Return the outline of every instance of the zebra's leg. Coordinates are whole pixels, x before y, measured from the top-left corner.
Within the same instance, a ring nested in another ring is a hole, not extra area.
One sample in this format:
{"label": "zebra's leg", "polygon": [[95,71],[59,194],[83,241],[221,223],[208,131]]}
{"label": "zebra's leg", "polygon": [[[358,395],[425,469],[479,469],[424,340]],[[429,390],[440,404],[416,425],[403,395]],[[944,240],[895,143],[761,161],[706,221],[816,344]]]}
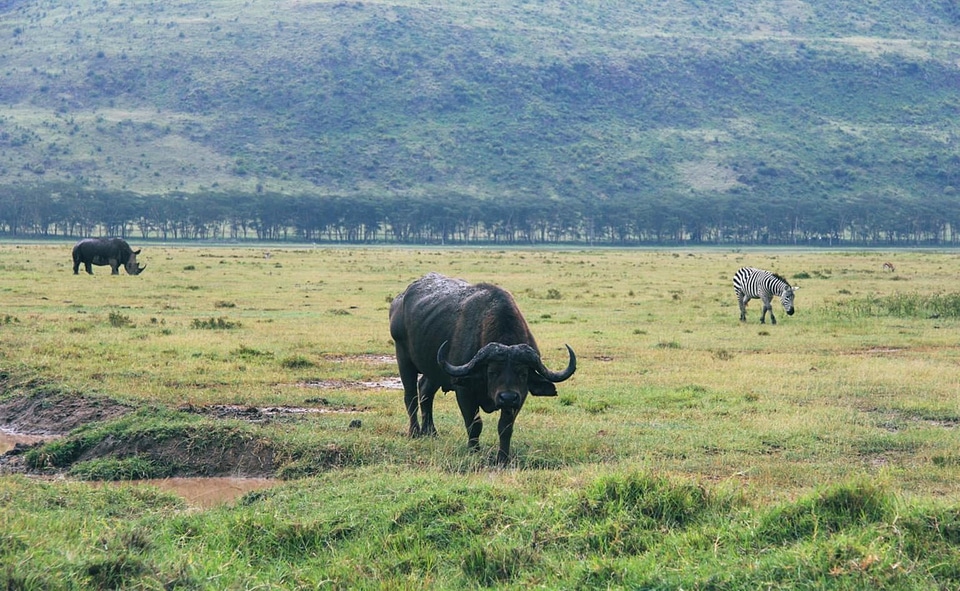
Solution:
{"label": "zebra's leg", "polygon": [[763,306],[762,310],[761,319],[761,324],[765,324],[765,318],[768,311],[769,311],[771,319],[771,323],[775,325],[776,321],[772,308],[771,301],[769,298],[761,298]]}
{"label": "zebra's leg", "polygon": [[740,310],[740,322],[746,322],[746,305],[750,298],[745,295],[738,294],[738,302]]}

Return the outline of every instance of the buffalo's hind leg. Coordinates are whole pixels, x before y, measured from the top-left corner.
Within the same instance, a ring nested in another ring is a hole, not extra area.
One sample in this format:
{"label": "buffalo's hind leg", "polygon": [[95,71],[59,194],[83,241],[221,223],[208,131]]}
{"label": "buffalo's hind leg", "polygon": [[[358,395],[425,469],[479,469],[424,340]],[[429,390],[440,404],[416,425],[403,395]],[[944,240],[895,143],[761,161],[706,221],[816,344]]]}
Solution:
{"label": "buffalo's hind leg", "polygon": [[421,435],[421,428],[417,416],[419,406],[418,385],[417,379],[418,373],[416,367],[412,364],[401,360],[398,354],[398,363],[400,376],[404,390],[404,401],[409,420],[409,426],[408,435],[411,437],[417,437]]}
{"label": "buffalo's hind leg", "polygon": [[436,436],[437,432],[434,424],[433,415],[433,403],[438,387],[425,376],[421,376],[418,382],[419,404],[422,421],[421,432],[422,435]]}

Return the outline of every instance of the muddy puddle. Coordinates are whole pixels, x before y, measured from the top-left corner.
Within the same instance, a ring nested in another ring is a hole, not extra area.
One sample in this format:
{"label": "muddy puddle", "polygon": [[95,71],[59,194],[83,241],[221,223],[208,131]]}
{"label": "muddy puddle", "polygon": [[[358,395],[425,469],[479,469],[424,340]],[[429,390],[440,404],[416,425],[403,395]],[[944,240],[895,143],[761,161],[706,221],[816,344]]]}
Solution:
{"label": "muddy puddle", "polygon": [[180,496],[192,507],[205,509],[232,503],[245,494],[249,492],[265,489],[280,483],[278,479],[264,478],[217,477],[187,478],[176,478],[154,479],[100,483],[100,485],[105,485],[123,487],[149,485]]}
{"label": "muddy puddle", "polygon": [[26,435],[7,431],[0,429],[0,455],[4,454],[14,449],[17,444],[26,445],[31,445],[42,441],[51,439],[51,436],[43,435]]}
{"label": "muddy puddle", "polygon": [[[91,483],[97,486],[134,486],[149,485],[180,496],[192,507],[205,509],[233,502],[248,492],[265,489],[278,484],[279,480],[270,478],[234,477],[181,477],[173,478]],[[15,449],[17,445],[28,446],[57,437],[49,435],[30,435],[0,430],[0,456]]]}

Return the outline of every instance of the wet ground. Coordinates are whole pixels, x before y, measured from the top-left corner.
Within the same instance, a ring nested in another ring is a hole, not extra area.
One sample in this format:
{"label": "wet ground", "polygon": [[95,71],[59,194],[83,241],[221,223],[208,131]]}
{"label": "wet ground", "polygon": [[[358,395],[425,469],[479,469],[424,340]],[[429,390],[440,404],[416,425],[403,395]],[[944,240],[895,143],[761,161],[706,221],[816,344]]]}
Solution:
{"label": "wet ground", "polygon": [[[188,505],[197,508],[209,508],[232,502],[249,492],[264,489],[278,484],[280,480],[269,478],[218,477],[204,477],[202,478],[175,478],[140,480],[103,483],[97,484],[112,486],[152,486],[178,495],[184,499]],[[48,435],[26,435],[0,430],[0,455],[14,450],[17,445],[30,446],[55,437]]]}
{"label": "wet ground", "polygon": [[277,485],[280,481],[276,479],[264,478],[216,477],[204,477],[202,478],[173,478],[112,482],[103,484],[113,486],[153,486],[165,491],[171,492],[181,497],[192,507],[206,509],[233,502],[248,492],[265,489]]}

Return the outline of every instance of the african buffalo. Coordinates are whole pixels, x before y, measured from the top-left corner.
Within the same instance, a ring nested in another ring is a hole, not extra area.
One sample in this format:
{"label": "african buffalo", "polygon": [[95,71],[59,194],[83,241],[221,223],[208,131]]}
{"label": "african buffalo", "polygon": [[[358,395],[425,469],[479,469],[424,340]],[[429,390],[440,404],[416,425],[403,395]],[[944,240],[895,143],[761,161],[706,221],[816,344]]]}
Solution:
{"label": "african buffalo", "polygon": [[80,264],[83,263],[88,274],[93,274],[91,264],[100,266],[107,265],[111,266],[111,274],[115,275],[119,274],[119,268],[122,264],[129,275],[137,275],[145,269],[146,265],[140,266],[135,259],[141,250],[133,251],[127,242],[120,238],[88,238],[78,241],[72,251],[74,274],[78,274]]}
{"label": "african buffalo", "polygon": [[[537,396],[556,396],[555,383],[568,379],[576,371],[576,355],[568,345],[569,364],[562,372],[548,370],[541,360],[535,339],[511,295],[503,289],[487,283],[473,285],[432,272],[412,283],[392,301],[390,309],[390,333],[395,343],[397,359],[409,421],[409,436],[436,435],[433,419],[433,401],[437,390],[454,391],[467,431],[469,449],[477,449],[482,428],[481,409],[488,413],[501,411],[498,425],[499,441],[498,463],[505,463],[508,459],[513,426],[528,393]],[[422,416],[422,426],[417,419],[418,406]]]}

